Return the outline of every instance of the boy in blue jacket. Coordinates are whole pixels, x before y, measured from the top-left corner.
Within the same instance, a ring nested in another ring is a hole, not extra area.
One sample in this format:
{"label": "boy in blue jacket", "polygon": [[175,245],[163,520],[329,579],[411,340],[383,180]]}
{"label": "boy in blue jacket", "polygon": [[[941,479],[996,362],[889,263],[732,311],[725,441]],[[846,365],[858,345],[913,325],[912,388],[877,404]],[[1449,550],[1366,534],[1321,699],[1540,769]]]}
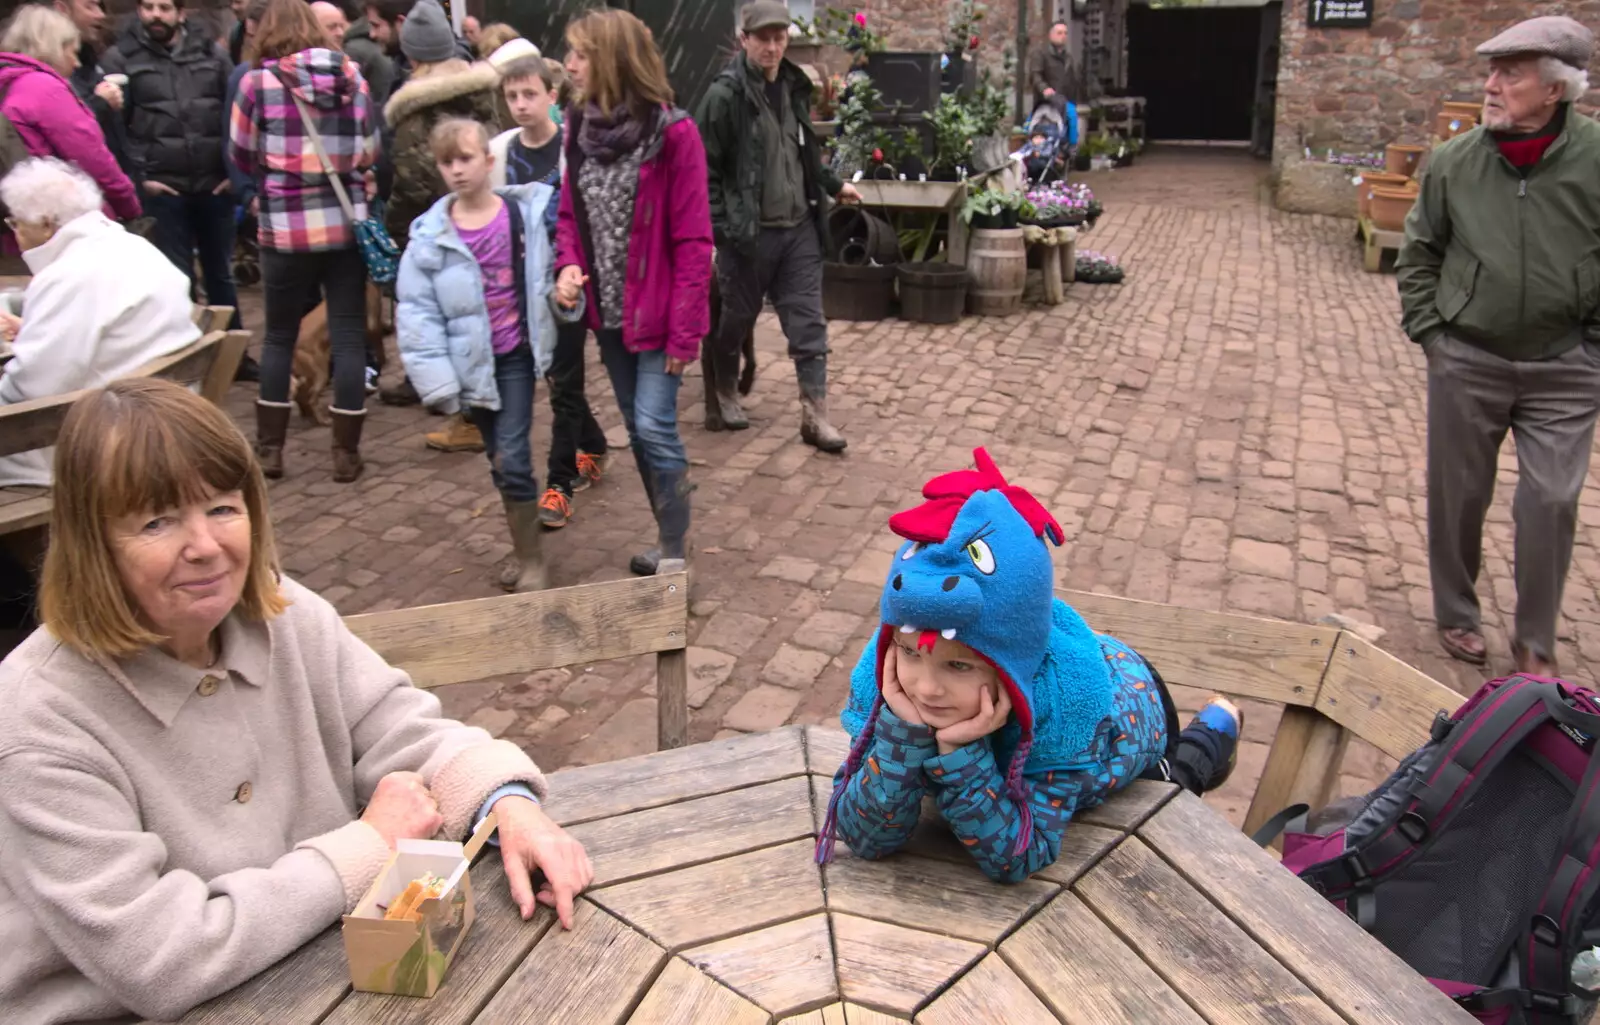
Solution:
{"label": "boy in blue jacket", "polygon": [[500,586],[512,591],[538,590],[548,586],[539,523],[540,490],[534,475],[530,442],[535,384],[550,368],[556,335],[555,318],[581,314],[581,304],[572,311],[559,310],[551,303],[553,248],[546,226],[547,212],[558,202],[552,187],[539,183],[495,188],[490,184],[494,161],[486,128],[477,121],[452,117],[436,125],[428,140],[441,177],[451,191],[413,222],[396,281],[398,347],[411,382],[426,405],[450,413],[464,412],[481,431],[496,488],[500,490],[515,554],[500,571]]}
{"label": "boy in blue jacket", "polygon": [[1003,882],[1017,882],[1055,861],[1067,823],[1077,811],[1094,807],[1135,778],[1171,780],[1198,794],[1222,786],[1234,764],[1242,716],[1230,702],[1216,697],[1179,736],[1175,706],[1158,674],[1127,644],[1093,632],[1069,606],[1054,597],[1048,541],[1062,544],[1061,528],[1028,491],[1008,484],[983,448],[975,451],[977,469],[941,475],[924,486],[925,504],[890,518],[890,529],[907,539],[895,555],[881,602],[882,627],[853,672],[851,698],[841,720],[855,742],[839,772],[818,846],[818,861],[827,861],[836,836],[858,855],[873,860],[897,851],[912,835],[926,793],[987,876]]}

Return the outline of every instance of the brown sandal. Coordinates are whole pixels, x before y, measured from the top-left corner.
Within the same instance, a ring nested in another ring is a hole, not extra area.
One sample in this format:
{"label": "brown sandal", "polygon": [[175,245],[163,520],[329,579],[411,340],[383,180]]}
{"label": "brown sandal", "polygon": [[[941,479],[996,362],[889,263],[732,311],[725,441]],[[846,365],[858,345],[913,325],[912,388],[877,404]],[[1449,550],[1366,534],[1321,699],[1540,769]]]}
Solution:
{"label": "brown sandal", "polygon": [[1441,645],[1452,658],[1474,665],[1484,665],[1488,661],[1486,645],[1481,634],[1473,630],[1462,628],[1438,628],[1438,637]]}

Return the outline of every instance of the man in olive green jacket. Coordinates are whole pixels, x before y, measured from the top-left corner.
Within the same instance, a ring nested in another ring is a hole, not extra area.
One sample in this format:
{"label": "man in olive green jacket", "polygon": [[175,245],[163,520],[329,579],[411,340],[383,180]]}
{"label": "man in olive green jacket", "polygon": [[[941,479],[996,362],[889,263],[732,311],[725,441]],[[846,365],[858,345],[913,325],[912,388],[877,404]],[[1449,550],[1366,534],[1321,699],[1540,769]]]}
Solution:
{"label": "man in olive green jacket", "polygon": [[1509,429],[1515,439],[1520,474],[1514,500],[1516,608],[1512,649],[1517,669],[1547,675],[1555,671],[1555,631],[1600,399],[1600,126],[1571,107],[1585,92],[1594,36],[1576,20],[1544,16],[1520,23],[1477,49],[1491,59],[1482,126],[1439,146],[1432,155],[1396,264],[1405,331],[1423,347],[1428,364],[1428,483],[1430,568],[1438,638],[1451,656],[1479,665],[1488,660],[1475,585],[1482,559],[1482,526],[1493,495],[1499,449]]}
{"label": "man in olive green jacket", "polygon": [[755,0],[739,10],[742,51],[712,83],[695,117],[707,151],[710,208],[717,248],[717,281],[722,307],[703,362],[710,374],[707,390],[707,429],[745,429],[749,423],[739,404],[736,385],[742,343],[753,327],[765,297],[772,297],[795,364],[801,395],[801,438],[807,444],[827,452],[841,452],[848,443],[827,419],[827,332],[822,310],[822,268],[825,250],[824,193],[843,202],[860,202],[858,191],[821,163],[819,145],[810,121],[811,83],[803,71],[785,59],[791,16],[780,0]]}

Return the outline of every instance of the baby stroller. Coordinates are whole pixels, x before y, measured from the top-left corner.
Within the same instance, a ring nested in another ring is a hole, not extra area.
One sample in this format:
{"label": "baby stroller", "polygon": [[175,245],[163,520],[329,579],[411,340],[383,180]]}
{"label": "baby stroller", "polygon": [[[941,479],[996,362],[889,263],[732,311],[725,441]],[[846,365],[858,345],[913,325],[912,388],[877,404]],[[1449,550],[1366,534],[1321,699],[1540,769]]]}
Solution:
{"label": "baby stroller", "polygon": [[1040,104],[1031,115],[1025,127],[1026,143],[1017,155],[1023,159],[1030,178],[1036,184],[1047,183],[1052,174],[1064,180],[1066,167],[1077,141],[1077,112],[1074,104],[1066,103],[1063,107],[1052,100]]}

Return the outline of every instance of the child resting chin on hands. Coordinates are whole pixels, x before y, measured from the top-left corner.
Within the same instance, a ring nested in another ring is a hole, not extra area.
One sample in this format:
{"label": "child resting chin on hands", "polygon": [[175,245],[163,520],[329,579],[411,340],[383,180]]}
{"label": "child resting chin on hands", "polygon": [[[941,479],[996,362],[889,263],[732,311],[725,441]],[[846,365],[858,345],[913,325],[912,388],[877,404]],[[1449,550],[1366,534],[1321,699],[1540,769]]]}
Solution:
{"label": "child resting chin on hands", "polygon": [[882,858],[905,845],[917,824],[924,794],[932,796],[952,831],[992,879],[1017,882],[1055,861],[1072,814],[1096,806],[1135,778],[1170,780],[1199,795],[1222,785],[1234,766],[1242,715],[1229,701],[1215,697],[1179,735],[1175,705],[1157,672],[1125,643],[1093,632],[1071,608],[1055,597],[1048,541],[1061,544],[1061,528],[1026,489],[1008,485],[985,451],[978,449],[975,469],[938,476],[924,488],[925,504],[891,518],[890,529],[907,539],[892,563],[881,604],[882,627],[852,673],[852,696],[841,720],[855,742],[837,775],[817,859],[829,859],[836,836],[862,858]]}

